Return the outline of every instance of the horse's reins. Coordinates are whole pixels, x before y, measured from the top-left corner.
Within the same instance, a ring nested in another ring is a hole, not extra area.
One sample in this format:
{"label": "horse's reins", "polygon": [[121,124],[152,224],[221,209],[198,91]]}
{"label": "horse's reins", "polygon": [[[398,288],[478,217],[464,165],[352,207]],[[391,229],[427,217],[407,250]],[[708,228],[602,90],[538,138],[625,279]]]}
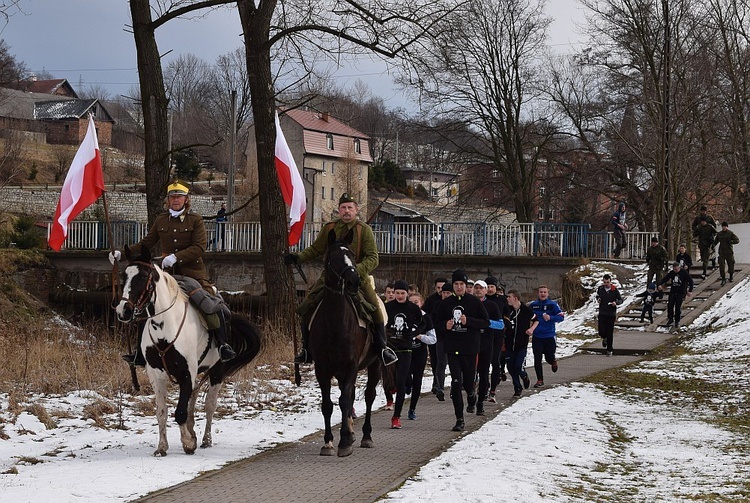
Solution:
{"label": "horse's reins", "polygon": [[159,348],[151,333],[150,324],[148,327],[149,336],[154,346],[157,350],[161,358],[163,367],[168,376],[173,384],[179,384],[169,371],[168,368],[165,357],[166,353],[173,348],[176,341],[181,333],[186,317],[188,310],[188,302],[186,299],[182,318],[176,334],[174,338],[163,350]]}
{"label": "horse's reins", "polygon": [[356,268],[353,266],[348,266],[344,268],[341,272],[338,272],[332,268],[330,262],[326,261],[326,268],[332,272],[338,279],[337,284],[339,289],[334,289],[328,286],[329,285],[324,285],[326,288],[335,293],[344,295],[345,291],[345,284],[346,280],[344,276],[348,271],[352,271],[356,273]]}
{"label": "horse's reins", "polygon": [[[135,318],[148,309],[148,306],[155,305],[157,298],[157,294],[153,277],[156,270],[153,264],[146,262],[136,261],[132,263],[148,267],[149,271],[146,282],[146,286],[139,296],[135,303],[122,296],[122,300],[132,307]],[[163,350],[159,348],[151,333],[150,324],[148,327],[149,336],[154,346],[157,350],[162,361],[163,367],[173,384],[179,384],[169,371],[165,357],[166,353],[173,348],[176,341],[181,333],[186,317],[188,309],[188,301],[186,299],[181,322],[174,338]],[[146,320],[153,318],[170,310],[176,303],[179,293],[176,293],[169,306],[160,312],[149,315],[145,317]]]}
{"label": "horse's reins", "polygon": [[[121,299],[123,301],[133,309],[133,316],[137,319],[140,314],[147,310],[149,305],[155,305],[157,299],[157,295],[153,278],[155,268],[153,264],[146,262],[136,261],[131,264],[136,264],[143,265],[149,268],[149,272],[146,282],[146,286],[134,303],[123,296]],[[169,306],[162,311],[151,315],[147,315],[144,319],[148,319],[164,313],[171,309],[175,304],[179,294],[176,293]]]}

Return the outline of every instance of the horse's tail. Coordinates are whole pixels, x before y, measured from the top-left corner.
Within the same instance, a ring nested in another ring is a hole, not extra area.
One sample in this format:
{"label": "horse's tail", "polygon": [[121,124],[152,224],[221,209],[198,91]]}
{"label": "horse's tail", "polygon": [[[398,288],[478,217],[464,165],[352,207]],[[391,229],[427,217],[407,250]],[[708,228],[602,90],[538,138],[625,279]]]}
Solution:
{"label": "horse's tail", "polygon": [[260,329],[248,319],[244,316],[234,313],[231,315],[231,332],[229,336],[229,342],[237,354],[235,358],[223,364],[224,377],[229,377],[245,366],[257,356],[261,348],[261,336]]}

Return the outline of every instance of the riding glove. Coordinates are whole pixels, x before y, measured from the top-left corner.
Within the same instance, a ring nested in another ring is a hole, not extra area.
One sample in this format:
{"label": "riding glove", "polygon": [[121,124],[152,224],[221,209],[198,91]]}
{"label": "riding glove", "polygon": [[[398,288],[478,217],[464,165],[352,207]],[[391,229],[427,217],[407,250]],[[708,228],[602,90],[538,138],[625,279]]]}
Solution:
{"label": "riding glove", "polygon": [[162,268],[169,268],[173,266],[177,261],[177,256],[176,258],[175,254],[171,254],[167,256],[162,260]]}
{"label": "riding glove", "polygon": [[298,264],[299,262],[299,255],[294,253],[290,253],[292,254],[286,254],[284,257],[284,264],[287,265]]}
{"label": "riding glove", "polygon": [[108,256],[110,263],[114,266],[115,262],[119,262],[121,258],[121,252],[118,250],[114,250],[116,251],[111,251]]}

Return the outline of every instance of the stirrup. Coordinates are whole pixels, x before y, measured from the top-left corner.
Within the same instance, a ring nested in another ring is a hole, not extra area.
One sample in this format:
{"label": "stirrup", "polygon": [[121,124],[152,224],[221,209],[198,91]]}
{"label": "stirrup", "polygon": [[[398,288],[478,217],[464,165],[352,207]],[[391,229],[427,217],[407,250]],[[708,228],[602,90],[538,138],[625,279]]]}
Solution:
{"label": "stirrup", "polygon": [[237,356],[236,353],[230,345],[224,342],[219,349],[220,354],[220,358],[222,362],[226,362],[232,360]]}
{"label": "stirrup", "polygon": [[129,364],[136,366],[145,367],[146,363],[145,359],[137,349],[133,354],[126,354],[122,355],[122,359]]}
{"label": "stirrup", "polygon": [[312,363],[312,359],[310,358],[309,357],[309,352],[304,348],[302,348],[300,352],[300,353],[295,356],[294,363],[308,364]]}
{"label": "stirrup", "polygon": [[381,351],[381,358],[385,366],[391,365],[397,362],[398,358],[394,351],[390,348],[386,348]]}

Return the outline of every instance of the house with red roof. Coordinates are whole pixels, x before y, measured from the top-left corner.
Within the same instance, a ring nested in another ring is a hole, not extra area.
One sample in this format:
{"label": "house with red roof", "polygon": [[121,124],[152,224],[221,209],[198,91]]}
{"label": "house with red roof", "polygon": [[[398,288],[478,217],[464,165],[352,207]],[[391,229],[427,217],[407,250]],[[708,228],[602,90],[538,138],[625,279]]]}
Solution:
{"label": "house with red roof", "polygon": [[[307,222],[324,222],[337,217],[338,201],[343,193],[348,193],[357,200],[360,207],[360,217],[367,219],[367,196],[368,170],[373,162],[370,150],[370,137],[324,112],[299,109],[279,110],[281,127],[304,182],[307,201]],[[257,184],[257,159],[254,133],[251,132],[248,143],[247,157],[248,161],[248,177]]]}

